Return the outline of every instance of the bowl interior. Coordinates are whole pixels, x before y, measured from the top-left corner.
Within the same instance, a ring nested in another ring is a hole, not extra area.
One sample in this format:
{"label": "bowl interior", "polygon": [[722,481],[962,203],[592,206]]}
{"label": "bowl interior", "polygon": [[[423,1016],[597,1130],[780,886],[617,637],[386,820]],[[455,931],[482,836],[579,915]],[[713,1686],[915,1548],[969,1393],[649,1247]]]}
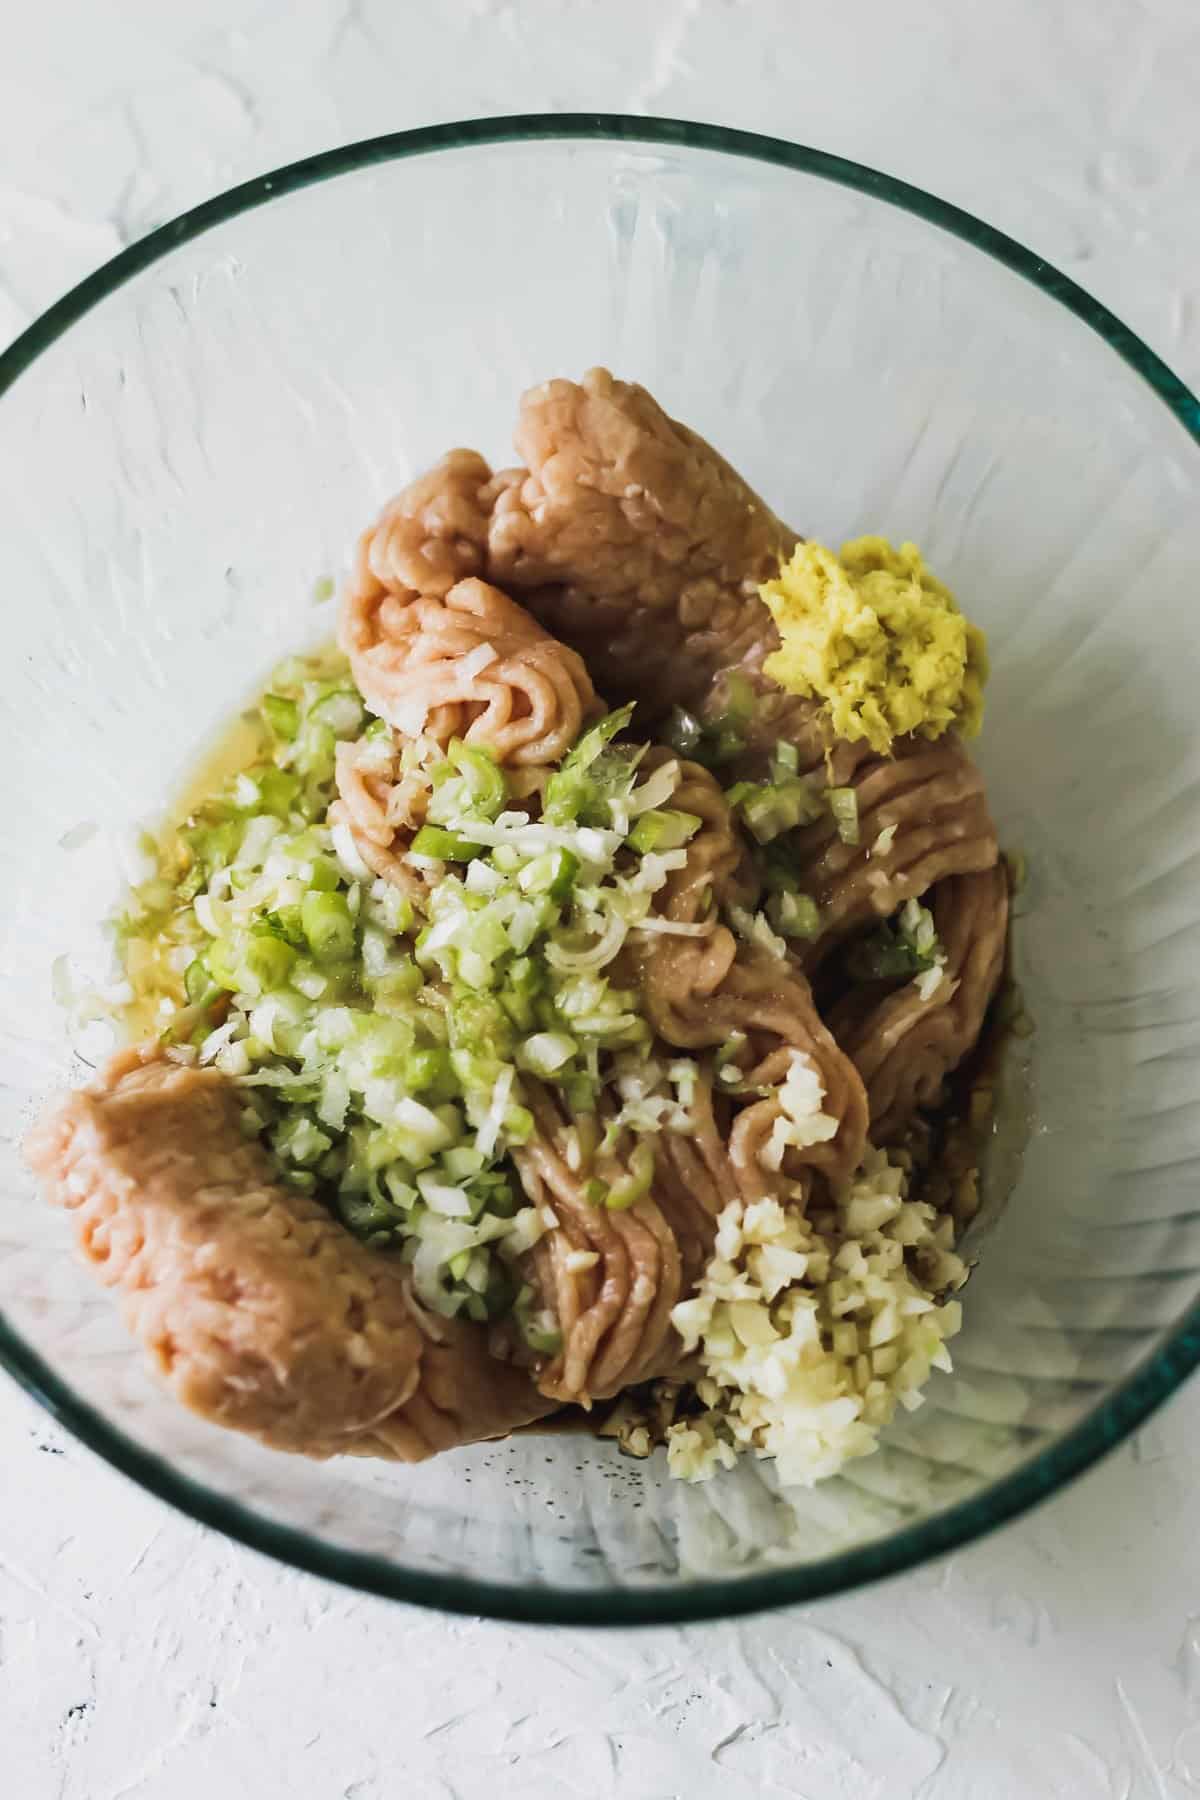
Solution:
{"label": "bowl interior", "polygon": [[[665,141],[508,141],[352,166],[180,241],[50,341],[0,403],[0,526],[6,549],[5,698],[0,720],[10,819],[0,847],[0,959],[8,1004],[0,1042],[0,1154],[5,1178],[0,1296],[9,1352],[102,1447],[161,1490],[282,1554],[412,1598],[541,1616],[669,1616],[813,1593],[908,1560],[1051,1486],[1074,1465],[1098,1406],[1109,1434],[1200,1351],[1179,1329],[1200,1288],[1200,785],[1194,597],[1200,558],[1200,455],[1151,384],[1050,294],[926,218],[826,178],[819,158],[787,167]],[[380,501],[450,444],[471,443],[503,465],[521,388],[599,362],[641,382],[718,446],[796,527],[831,543],[864,530],[914,538],[990,636],[994,665],[982,756],[1003,841],[1029,859],[1014,952],[1037,1034],[1010,1067],[953,1375],[935,1376],[925,1407],[891,1428],[880,1451],[814,1492],[781,1492],[762,1463],[691,1489],[586,1437],[536,1435],[467,1450],[415,1469],[288,1460],[179,1412],[145,1372],[109,1301],[67,1255],[67,1225],[36,1198],[16,1146],[46,1091],[86,1074],[50,990],[55,959],[91,960],[131,824],[156,817],[204,743],[283,652],[330,635],[332,607],[313,598]]]}

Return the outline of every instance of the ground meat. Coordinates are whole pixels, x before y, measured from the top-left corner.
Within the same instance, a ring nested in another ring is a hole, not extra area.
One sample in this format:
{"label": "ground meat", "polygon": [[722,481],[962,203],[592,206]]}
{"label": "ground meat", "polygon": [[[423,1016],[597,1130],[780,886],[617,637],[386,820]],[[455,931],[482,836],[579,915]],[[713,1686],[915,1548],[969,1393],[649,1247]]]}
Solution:
{"label": "ground meat", "polygon": [[500,585],[523,594],[530,609],[559,637],[582,653],[599,688],[611,697],[640,699],[649,713],[677,702],[699,704],[719,670],[765,654],[777,641],[772,622],[756,591],[797,539],[704,439],[669,418],[645,390],[596,368],[578,384],[559,378],[532,390],[524,396],[514,441],[529,470],[498,477],[488,539],[489,574]]}
{"label": "ground meat", "polygon": [[490,1357],[483,1329],[430,1316],[414,1302],[403,1263],[360,1245],[318,1201],[278,1182],[264,1151],[239,1131],[240,1097],[220,1073],[175,1065],[153,1051],[121,1053],[93,1086],[69,1096],[30,1136],[26,1152],[52,1200],[74,1212],[80,1249],[104,1282],[121,1290],[130,1327],[178,1400],[206,1418],[250,1434],[275,1448],[321,1457],[350,1452],[417,1461],[441,1449],[505,1433],[551,1409],[525,1374]]}

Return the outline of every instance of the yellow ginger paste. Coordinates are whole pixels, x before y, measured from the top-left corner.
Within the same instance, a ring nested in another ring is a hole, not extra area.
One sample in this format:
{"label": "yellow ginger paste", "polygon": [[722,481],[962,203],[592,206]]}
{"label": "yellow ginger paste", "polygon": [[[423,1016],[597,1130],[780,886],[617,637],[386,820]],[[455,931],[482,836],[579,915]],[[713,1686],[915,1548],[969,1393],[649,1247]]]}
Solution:
{"label": "yellow ginger paste", "polygon": [[834,734],[847,740],[865,739],[879,754],[889,754],[894,737],[914,732],[933,740],[952,727],[968,738],[978,734],[983,714],[983,689],[988,670],[985,634],[963,617],[952,593],[929,573],[915,544],[907,542],[895,548],[883,537],[865,536],[844,544],[840,556],[813,541],[800,542],[778,576],[758,589],[778,628],[782,645],[765,662],[766,673],[790,692],[822,698]]}

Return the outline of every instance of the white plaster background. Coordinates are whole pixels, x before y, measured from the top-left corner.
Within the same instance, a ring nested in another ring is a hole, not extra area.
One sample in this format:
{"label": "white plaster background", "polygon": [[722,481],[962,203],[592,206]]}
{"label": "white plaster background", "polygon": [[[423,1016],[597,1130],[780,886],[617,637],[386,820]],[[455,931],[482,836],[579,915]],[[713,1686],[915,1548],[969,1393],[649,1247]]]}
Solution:
{"label": "white plaster background", "polygon": [[[602,1635],[451,1620],[359,1597],[277,1567],[177,1517],[58,1433],[9,1383],[0,1380],[0,1796],[13,1800],[475,1800],[656,1800],[792,1796],[815,1800],[1168,1800],[1200,1794],[1200,1384],[1173,1401],[1135,1440],[1053,1502],[990,1540],[918,1574],[807,1610],[711,1627]],[[0,0],[0,343],[127,241],[232,181],[341,140],[457,116],[544,108],[648,110],[734,123],[801,139],[886,168],[970,207],[1066,268],[1147,337],[1186,379],[1200,381],[1200,5],[1190,0],[436,0]]]}

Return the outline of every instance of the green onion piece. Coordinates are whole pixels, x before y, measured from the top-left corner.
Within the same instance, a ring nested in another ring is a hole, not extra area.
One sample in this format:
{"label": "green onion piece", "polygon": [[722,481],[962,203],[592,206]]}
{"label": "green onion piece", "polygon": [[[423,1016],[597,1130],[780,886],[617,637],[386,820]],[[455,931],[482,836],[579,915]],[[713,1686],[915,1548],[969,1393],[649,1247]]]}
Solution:
{"label": "green onion piece", "polygon": [[559,903],[570,895],[580,868],[579,858],[566,848],[557,848],[534,857],[519,874],[518,885],[524,894],[544,895]]}
{"label": "green onion piece", "polygon": [[663,733],[663,741],[682,756],[691,757],[701,748],[703,729],[698,718],[693,714],[677,706],[670,712]]}
{"label": "green onion piece", "polygon": [[305,948],[305,936],[303,928],[301,905],[289,905],[267,913],[264,920],[266,925],[273,934],[296,949]]}
{"label": "green onion piece", "polygon": [[253,1106],[247,1106],[239,1112],[238,1123],[239,1129],[244,1136],[253,1139],[260,1135],[264,1127],[265,1121],[259,1112]]}
{"label": "green onion piece", "polygon": [[742,814],[747,827],[759,843],[768,843],[791,827],[794,822],[787,809],[781,802],[781,797],[765,789],[742,803]]}
{"label": "green onion piece", "polygon": [[504,1130],[511,1144],[519,1146],[527,1142],[532,1134],[534,1126],[534,1119],[532,1114],[526,1107],[515,1105],[508,1108],[504,1120]]}
{"label": "green onion piece", "polygon": [[558,825],[575,824],[585,817],[595,797],[595,785],[583,770],[577,769],[568,770],[564,765],[550,776],[544,791],[543,820]]}
{"label": "green onion piece", "polygon": [[352,1234],[362,1240],[379,1231],[392,1232],[400,1222],[397,1212],[384,1202],[364,1194],[352,1193],[339,1194],[336,1204],[339,1216]]}
{"label": "green onion piece", "polygon": [[221,824],[212,826],[195,826],[184,829],[180,835],[207,877],[230,862],[236,852],[244,827],[243,820],[228,819]]}
{"label": "green onion piece", "polygon": [[745,739],[742,731],[737,725],[718,721],[712,731],[711,744],[706,759],[710,766],[717,767],[733,760],[741,754],[745,748]]}
{"label": "green onion piece", "polygon": [[649,1145],[639,1142],[631,1155],[628,1174],[612,1185],[607,1194],[605,1204],[608,1210],[625,1210],[636,1204],[648,1194],[652,1184],[654,1172],[653,1153]]}
{"label": "green onion piece", "polygon": [[600,1140],[600,1133],[595,1114],[588,1114],[574,1121],[581,1162],[581,1166],[585,1169],[590,1168]]}
{"label": "green onion piece", "polygon": [[820,815],[822,802],[813,783],[804,777],[794,775],[771,784],[737,783],[725,793],[730,807],[739,811],[747,828],[759,843],[769,843],[787,831],[812,821]]}
{"label": "green onion piece", "polygon": [[342,878],[336,864],[328,858],[319,856],[313,859],[307,885],[311,889],[323,892],[334,892],[341,884]]}
{"label": "green onion piece", "polygon": [[456,1182],[467,1182],[471,1177],[481,1174],[485,1167],[486,1159],[481,1151],[469,1145],[449,1147],[442,1155],[442,1164],[450,1180]]}
{"label": "green onion piece", "polygon": [[506,987],[500,994],[500,1000],[506,1014],[513,1024],[522,1032],[527,1032],[532,1029],[536,1018],[535,1008],[531,997]]}
{"label": "green onion piece", "polygon": [[819,910],[814,900],[808,895],[794,891],[771,894],[766,907],[768,919],[775,930],[785,937],[796,937],[811,940],[820,935],[821,926]]}
{"label": "green onion piece", "polygon": [[284,985],[295,960],[295,951],[279,937],[269,930],[256,929],[249,936],[239,967],[240,985],[252,991],[256,988],[263,993]]}
{"label": "green onion piece", "polygon": [[293,655],[286,658],[278,664],[272,672],[270,679],[274,690],[279,691],[301,686],[311,678],[314,672],[312,660],[299,655]]}
{"label": "green onion piece", "polygon": [[793,742],[781,741],[774,747],[773,762],[777,771],[784,776],[797,774],[799,769],[799,757],[798,748]]}
{"label": "green onion piece", "polygon": [[453,1098],[457,1089],[449,1051],[441,1047],[410,1050],[403,1060],[401,1076],[405,1086],[410,1092],[422,1094],[426,1099],[445,1100]]}
{"label": "green onion piece", "polygon": [[206,954],[208,968],[213,978],[221,988],[234,993],[240,987],[240,966],[237,946],[230,938],[218,937],[209,944]]}
{"label": "green onion piece", "polygon": [[488,1258],[488,1272],[486,1285],[481,1296],[485,1318],[491,1320],[502,1317],[511,1309],[515,1291],[515,1283],[510,1273],[496,1256]]}
{"label": "green onion piece", "polygon": [[529,1037],[519,1052],[521,1064],[541,1080],[551,1079],[574,1057],[577,1047],[575,1040],[565,1033],[541,1032]]}
{"label": "green onion piece", "polygon": [[301,780],[293,773],[277,768],[269,768],[262,773],[259,780],[261,810],[285,820],[295,806],[301,790]]}
{"label": "green onion piece", "polygon": [[850,787],[828,789],[827,796],[839,837],[846,845],[858,845],[860,838],[857,792]]}
{"label": "green onion piece", "polygon": [[629,754],[607,749],[613,738],[629,724],[634,708],[632,703],[611,713],[581,736],[546,785],[543,798],[543,820],[560,826],[582,821],[598,824],[608,824],[607,799],[616,792],[627,792],[634,766]]}
{"label": "green onion piece", "polygon": [[597,1207],[605,1205],[609,1192],[607,1184],[598,1178],[591,1178],[584,1184],[583,1195],[586,1204]]}
{"label": "green onion piece", "polygon": [[471,842],[460,834],[434,825],[423,825],[414,836],[411,845],[411,851],[415,854],[445,861],[469,861],[480,854],[482,846]]}
{"label": "green onion piece", "polygon": [[221,985],[215,981],[206,961],[202,958],[197,958],[188,965],[184,975],[184,984],[186,996],[190,1004],[208,1006],[222,990]]}
{"label": "green onion piece", "polygon": [[312,724],[330,732],[335,739],[348,740],[357,736],[362,728],[364,714],[362,699],[354,688],[336,683],[327,687],[308,715]]}
{"label": "green onion piece", "polygon": [[511,1219],[519,1209],[520,1198],[509,1181],[506,1179],[495,1184],[489,1190],[488,1211],[496,1217]]}
{"label": "green onion piece", "polygon": [[704,821],[697,815],[674,809],[651,810],[639,816],[629,834],[628,843],[640,854],[665,851],[680,848],[696,834]]}
{"label": "green onion piece", "polygon": [[768,894],[790,893],[797,891],[799,883],[798,869],[784,846],[773,844],[766,849],[762,862],[763,884]]}
{"label": "green onion piece", "polygon": [[345,894],[318,891],[306,893],[301,903],[301,915],[303,930],[314,957],[319,961],[337,961],[352,957],[355,947],[355,926]]}
{"label": "green onion piece", "polygon": [[277,1155],[291,1162],[303,1165],[314,1163],[330,1148],[332,1140],[303,1112],[294,1114],[272,1133],[272,1145]]}
{"label": "green onion piece", "polygon": [[856,981],[906,980],[935,966],[943,954],[932,916],[914,900],[906,903],[894,920],[886,922],[851,946],[846,956],[847,971]]}
{"label": "green onion piece", "polygon": [[748,721],[753,714],[755,699],[754,687],[744,674],[735,671],[728,676],[725,687],[723,718],[728,722],[742,724]]}
{"label": "green onion piece", "polygon": [[263,714],[274,736],[290,741],[296,737],[299,727],[299,709],[295,700],[273,693],[268,693],[263,696],[261,705]]}
{"label": "green onion piece", "polygon": [[395,935],[404,936],[410,932],[414,922],[414,909],[410,900],[393,887],[389,886],[386,900],[384,904],[387,923]]}
{"label": "green onion piece", "polygon": [[860,982],[906,979],[922,971],[921,961],[911,947],[898,941],[885,925],[851,947],[846,956],[846,966],[853,979]]}
{"label": "green onion piece", "polygon": [[583,734],[568,753],[561,765],[563,772],[589,768],[601,753],[618,734],[629,726],[636,704],[630,703],[611,712],[596,725]]}
{"label": "green onion piece", "polygon": [[414,998],[424,986],[424,976],[411,956],[396,956],[390,958],[385,972],[370,982],[370,991],[378,1003],[401,1002]]}
{"label": "green onion piece", "polygon": [[545,984],[545,970],[529,956],[518,956],[508,967],[507,986],[512,990],[524,996],[530,997],[542,990]]}
{"label": "green onion piece", "polygon": [[458,739],[453,739],[446,753],[449,764],[465,777],[472,801],[471,810],[489,819],[494,818],[502,809],[508,797],[507,782],[504,773],[492,757],[485,752]]}
{"label": "green onion piece", "polygon": [[304,722],[295,742],[294,759],[296,769],[304,776],[321,781],[333,779],[336,738],[333,730],[312,717]]}
{"label": "green onion piece", "polygon": [[552,1330],[527,1322],[523,1328],[523,1334],[528,1347],[538,1353],[549,1355],[555,1355],[561,1347],[562,1337],[560,1330]]}

